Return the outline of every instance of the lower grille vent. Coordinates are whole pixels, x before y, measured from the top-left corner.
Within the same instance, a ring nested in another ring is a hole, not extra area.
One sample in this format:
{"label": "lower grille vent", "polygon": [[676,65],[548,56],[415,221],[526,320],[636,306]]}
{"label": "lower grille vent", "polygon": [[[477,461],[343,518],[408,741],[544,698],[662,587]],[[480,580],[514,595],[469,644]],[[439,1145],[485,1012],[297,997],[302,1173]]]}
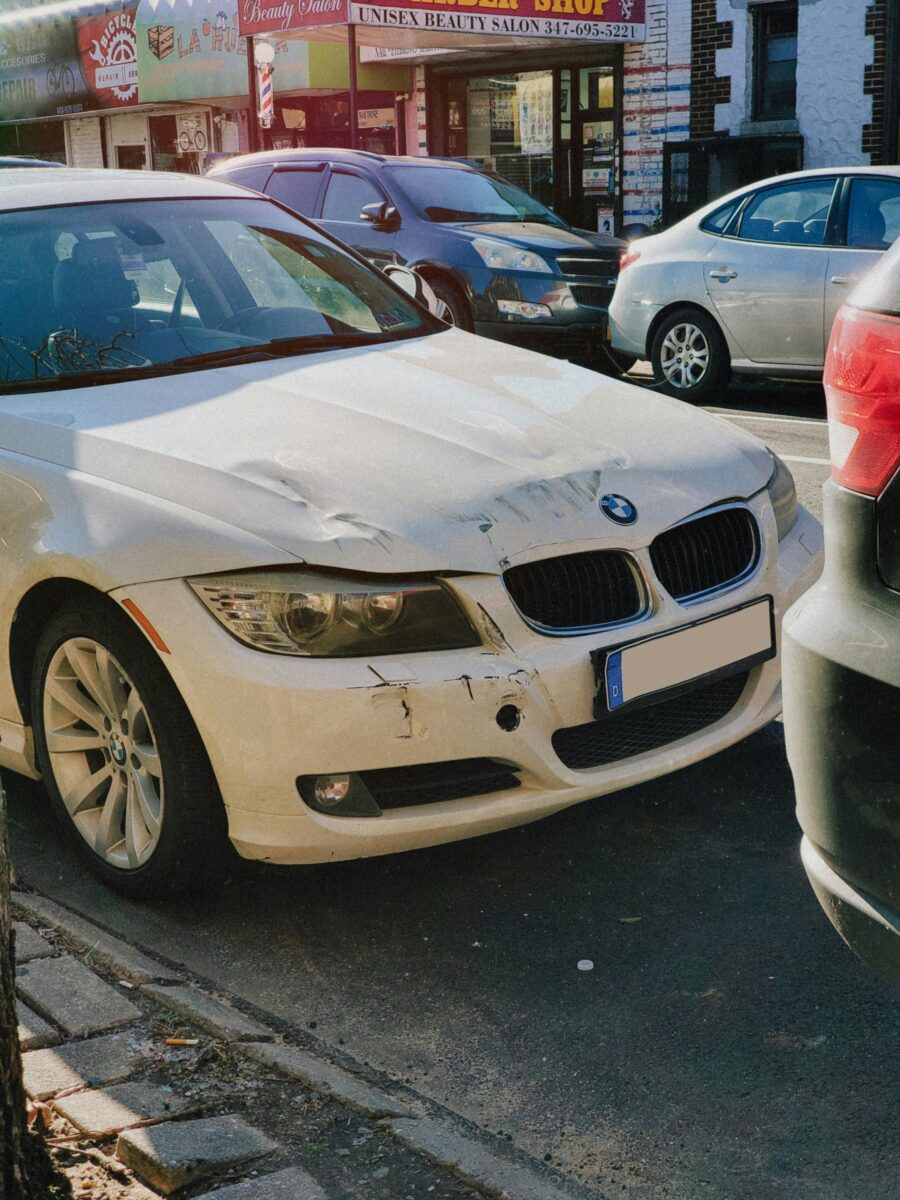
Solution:
{"label": "lower grille vent", "polygon": [[746,684],[749,673],[745,672],[697,689],[693,692],[631,711],[627,709],[596,721],[557,730],[552,739],[554,749],[562,762],[571,769],[589,769],[642,754],[698,732],[726,716],[738,702]]}
{"label": "lower grille vent", "polygon": [[465,798],[520,787],[515,767],[487,758],[468,759],[372,770],[361,772],[360,777],[381,809],[392,809],[410,807]]}

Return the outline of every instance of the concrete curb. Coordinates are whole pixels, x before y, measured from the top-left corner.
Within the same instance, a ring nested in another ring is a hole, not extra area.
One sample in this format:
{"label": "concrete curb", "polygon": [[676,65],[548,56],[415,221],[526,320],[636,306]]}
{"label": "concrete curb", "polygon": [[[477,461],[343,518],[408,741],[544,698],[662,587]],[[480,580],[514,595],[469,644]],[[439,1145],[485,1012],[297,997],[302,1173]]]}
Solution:
{"label": "concrete curb", "polygon": [[571,1192],[560,1190],[547,1179],[523,1166],[500,1159],[475,1139],[461,1135],[442,1122],[428,1119],[396,1119],[385,1123],[408,1148],[445,1167],[466,1182],[504,1200],[571,1200]]}
{"label": "concrete curb", "polygon": [[36,894],[14,891],[11,897],[13,913],[26,916],[46,926],[52,926],[96,961],[116,972],[120,977],[138,984],[160,982],[183,983],[182,977],[114,936],[107,933],[86,919],[70,911],[53,901]]}
{"label": "concrete curb", "polygon": [[255,1043],[237,1047],[246,1056],[287,1076],[298,1080],[311,1089],[336,1100],[364,1116],[377,1118],[388,1117],[414,1117],[412,1110],[350,1074],[292,1046]]}
{"label": "concrete curb", "polygon": [[[12,896],[13,910],[60,932],[121,978],[139,983],[142,994],[234,1046],[242,1054],[363,1115],[380,1120],[381,1127],[391,1131],[403,1146],[447,1169],[470,1186],[501,1200],[606,1200],[600,1194],[574,1182],[558,1179],[524,1154],[511,1151],[501,1142],[502,1154],[495,1153],[482,1139],[459,1131],[467,1125],[463,1118],[415,1116],[412,1108],[312,1052],[284,1044],[280,1033],[222,1002],[87,920],[36,894],[16,891]],[[423,1113],[439,1107],[425,1097],[416,1097]],[[161,979],[178,986],[155,986]]]}

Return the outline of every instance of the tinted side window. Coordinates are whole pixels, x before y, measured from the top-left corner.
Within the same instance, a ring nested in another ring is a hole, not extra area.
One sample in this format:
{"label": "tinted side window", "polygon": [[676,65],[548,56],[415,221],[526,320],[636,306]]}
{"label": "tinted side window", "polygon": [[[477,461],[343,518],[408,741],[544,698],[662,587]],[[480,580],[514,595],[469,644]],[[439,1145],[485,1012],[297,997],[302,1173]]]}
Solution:
{"label": "tinted side window", "polygon": [[265,187],[265,181],[271,169],[270,165],[257,165],[248,167],[238,168],[218,176],[218,178],[225,179],[229,182],[262,192]]}
{"label": "tinted side window", "polygon": [[702,222],[700,226],[703,230],[714,233],[720,233],[725,229],[735,212],[741,200],[734,200],[711,214]]}
{"label": "tinted side window", "polygon": [[302,215],[309,216],[313,214],[322,176],[321,171],[308,169],[275,170],[266,189],[267,194]]}
{"label": "tinted side window", "polygon": [[807,245],[824,245],[828,215],[835,186],[835,178],[824,178],[791,183],[761,191],[749,202],[742,217],[739,236],[748,240]]}
{"label": "tinted side window", "polygon": [[384,198],[381,192],[369,181],[359,176],[335,172],[330,178],[321,215],[323,220],[359,223],[360,214],[364,206],[374,203],[382,203]]}
{"label": "tinted side window", "polygon": [[900,233],[900,181],[874,178],[857,178],[852,181],[848,216],[847,245],[853,247],[876,249],[884,249],[891,245]]}

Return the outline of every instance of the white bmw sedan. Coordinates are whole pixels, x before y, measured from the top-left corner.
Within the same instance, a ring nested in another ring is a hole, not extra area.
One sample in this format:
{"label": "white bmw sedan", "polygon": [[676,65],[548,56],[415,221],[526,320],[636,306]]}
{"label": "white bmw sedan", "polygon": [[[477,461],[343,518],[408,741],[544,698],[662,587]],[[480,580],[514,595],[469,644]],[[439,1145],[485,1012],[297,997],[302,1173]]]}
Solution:
{"label": "white bmw sedan", "polygon": [[551,359],[444,327],[346,248],[274,203],[225,184],[172,175],[22,171],[4,175],[0,212],[0,765],[44,781],[55,810],[99,875],[134,895],[174,894],[210,879],[232,846],[245,858],[302,864],[410,849],[505,828],[691,764],[752,733],[778,713],[780,615],[820,573],[820,527],[798,504],[789,471],[756,439],[686,405]]}

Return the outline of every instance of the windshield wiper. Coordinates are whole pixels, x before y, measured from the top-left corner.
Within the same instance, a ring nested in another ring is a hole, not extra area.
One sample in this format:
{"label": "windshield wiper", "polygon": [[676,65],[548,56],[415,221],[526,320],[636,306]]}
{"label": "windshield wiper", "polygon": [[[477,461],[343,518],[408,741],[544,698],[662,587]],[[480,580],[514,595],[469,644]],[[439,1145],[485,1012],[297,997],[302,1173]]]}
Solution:
{"label": "windshield wiper", "polygon": [[381,333],[352,334],[332,333],[324,335],[284,337],[254,344],[223,348],[180,357],[163,363],[149,363],[131,367],[86,370],[24,380],[0,381],[0,393],[41,391],[104,385],[136,379],[173,375],[218,365],[226,366],[294,356],[330,349],[340,349],[385,343],[395,340],[393,335]]}

